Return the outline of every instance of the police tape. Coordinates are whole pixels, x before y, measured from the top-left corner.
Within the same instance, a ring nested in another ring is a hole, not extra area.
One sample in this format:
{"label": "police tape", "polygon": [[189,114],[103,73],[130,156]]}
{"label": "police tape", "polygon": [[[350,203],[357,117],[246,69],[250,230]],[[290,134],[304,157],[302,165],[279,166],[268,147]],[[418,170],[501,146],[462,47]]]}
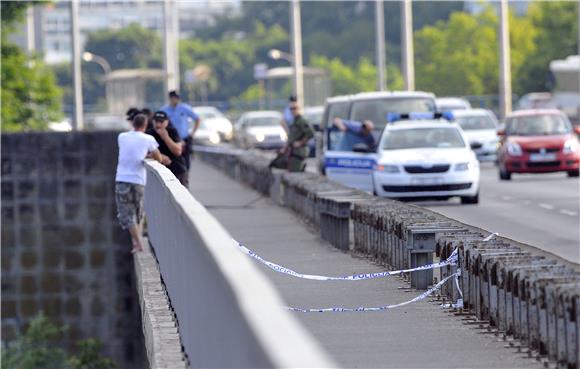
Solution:
{"label": "police tape", "polygon": [[396,308],[400,307],[425,299],[436,291],[441,288],[441,286],[451,278],[456,277],[459,273],[455,273],[443,279],[438,283],[430,289],[410,300],[401,303],[376,307],[362,307],[350,308],[340,307],[318,308],[306,308],[288,307],[284,308],[291,311],[306,313],[315,313],[338,312],[369,312],[382,311]]}
{"label": "police tape", "polygon": [[404,273],[433,269],[451,265],[457,265],[458,257],[457,249],[445,260],[441,262],[426,265],[402,270],[378,272],[374,273],[355,274],[346,276],[338,276],[340,277],[317,275],[299,273],[293,270],[269,261],[265,260],[254,252],[232,238],[232,240],[242,252],[270,268],[271,269],[279,273],[290,275],[294,277],[311,280],[328,281],[355,281],[381,278],[398,275]]}

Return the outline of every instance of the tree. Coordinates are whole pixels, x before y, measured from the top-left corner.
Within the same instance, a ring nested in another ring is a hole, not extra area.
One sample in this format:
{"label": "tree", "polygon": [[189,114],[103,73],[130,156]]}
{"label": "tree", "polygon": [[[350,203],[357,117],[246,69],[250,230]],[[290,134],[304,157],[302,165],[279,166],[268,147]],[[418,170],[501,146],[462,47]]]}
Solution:
{"label": "tree", "polygon": [[534,43],[536,47],[528,57],[522,68],[522,78],[519,82],[519,89],[527,92],[551,90],[553,88],[549,72],[549,64],[551,60],[560,59],[577,53],[578,45],[578,2],[534,2],[529,6],[528,15],[530,26],[538,30],[534,34]]}
{"label": "tree", "polygon": [[50,368],[77,369],[107,369],[115,367],[113,361],[100,355],[101,343],[95,339],[82,340],[78,342],[78,355],[69,355],[60,345],[63,335],[68,328],[56,325],[42,314],[32,320],[24,335],[17,339],[2,350],[2,369],[27,369]]}
{"label": "tree", "polygon": [[[416,50],[415,57],[416,65],[417,87],[422,90],[432,91],[439,95],[474,95],[497,94],[498,90],[499,59],[498,48],[498,18],[493,9],[489,8],[485,11],[476,15],[460,12],[453,13],[447,22],[441,21],[432,26],[427,26],[415,33]],[[519,82],[526,77],[522,69],[528,57],[535,49],[534,38],[536,31],[527,18],[510,16],[511,67],[514,83],[514,93],[523,93]]]}
{"label": "tree", "polygon": [[21,21],[26,8],[32,3],[8,2],[1,2],[2,20],[1,53],[2,66],[1,71],[1,90],[2,106],[1,111],[2,131],[12,131],[44,129],[50,121],[58,120],[61,116],[60,109],[60,98],[61,92],[55,82],[54,76],[38,57],[27,55],[18,47],[8,40],[8,34],[12,33],[16,24]]}
{"label": "tree", "polygon": [[[334,93],[338,95],[349,94],[361,92],[375,91],[377,84],[377,75],[376,66],[367,58],[360,58],[356,67],[352,68],[345,64],[338,58],[329,59],[324,56],[318,56],[314,55],[309,63],[313,66],[325,69],[329,71],[333,86]],[[400,90],[403,86],[403,81],[400,73],[396,66],[389,64],[387,67],[387,85],[390,90]]]}
{"label": "tree", "polygon": [[[267,53],[269,49],[278,47],[288,39],[287,33],[279,26],[266,27],[262,22],[254,22],[252,33],[237,35],[226,34],[219,40],[211,40],[205,41],[198,38],[180,41],[180,69],[183,74],[201,64],[208,65],[212,71],[212,78],[209,82],[210,99],[217,100],[225,100],[241,94],[251,85],[255,83],[253,76],[253,64],[267,61]],[[187,94],[190,90],[182,77],[182,91],[186,92],[186,98],[192,98]]]}

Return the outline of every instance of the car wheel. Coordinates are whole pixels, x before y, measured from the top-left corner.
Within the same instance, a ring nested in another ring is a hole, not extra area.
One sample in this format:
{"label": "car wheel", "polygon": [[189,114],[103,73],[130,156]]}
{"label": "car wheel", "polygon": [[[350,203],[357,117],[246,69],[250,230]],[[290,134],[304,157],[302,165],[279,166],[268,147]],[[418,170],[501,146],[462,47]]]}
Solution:
{"label": "car wheel", "polygon": [[511,180],[511,173],[509,171],[505,170],[504,170],[500,168],[499,171],[499,176],[500,180]]}
{"label": "car wheel", "polygon": [[479,202],[479,193],[478,193],[474,196],[462,196],[461,199],[461,204],[478,204]]}
{"label": "car wheel", "polygon": [[575,169],[577,170],[572,170],[567,172],[569,178],[570,177],[579,177],[580,175],[580,169]]}

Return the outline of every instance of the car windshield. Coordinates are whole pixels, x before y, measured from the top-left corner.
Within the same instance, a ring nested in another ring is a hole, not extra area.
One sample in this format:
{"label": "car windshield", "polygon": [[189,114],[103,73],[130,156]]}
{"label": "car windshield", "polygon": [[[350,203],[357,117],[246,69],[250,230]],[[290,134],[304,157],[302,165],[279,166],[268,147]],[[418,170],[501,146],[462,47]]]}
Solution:
{"label": "car windshield", "polygon": [[219,110],[215,109],[196,109],[194,108],[195,113],[199,115],[202,119],[206,119],[219,118],[224,116]]}
{"label": "car windshield", "polygon": [[353,102],[351,114],[351,120],[358,121],[371,120],[374,124],[376,130],[382,130],[386,124],[386,118],[388,113],[430,112],[436,111],[434,99],[426,97],[406,97],[404,98],[389,98],[366,100],[357,101]]}
{"label": "car windshield", "polygon": [[305,119],[310,123],[313,124],[321,124],[323,117],[323,112],[322,110],[320,111],[309,111],[311,112],[306,111],[304,114]]}
{"label": "car windshield", "polygon": [[506,123],[506,134],[511,135],[528,136],[565,134],[571,132],[571,127],[567,119],[560,115],[553,114],[547,115],[539,115],[515,117],[510,118]]}
{"label": "car windshield", "polygon": [[250,118],[248,119],[246,124],[250,127],[263,126],[279,126],[282,118],[280,117],[271,116],[269,117],[256,117]]}
{"label": "car windshield", "polygon": [[484,115],[478,116],[468,116],[456,117],[456,122],[461,126],[463,130],[495,130],[496,128],[495,123],[491,117]]}
{"label": "car windshield", "polygon": [[462,148],[466,146],[464,141],[458,129],[453,127],[443,127],[439,128],[419,128],[399,129],[386,131],[382,146],[383,150],[396,150],[411,149],[434,148]]}

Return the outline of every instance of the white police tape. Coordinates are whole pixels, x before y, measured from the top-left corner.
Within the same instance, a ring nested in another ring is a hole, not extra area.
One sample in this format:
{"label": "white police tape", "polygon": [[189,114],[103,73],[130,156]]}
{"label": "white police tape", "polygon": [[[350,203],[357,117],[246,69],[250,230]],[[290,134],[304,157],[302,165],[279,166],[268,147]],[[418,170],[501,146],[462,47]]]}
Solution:
{"label": "white police tape", "polygon": [[234,243],[242,252],[265,265],[274,271],[285,274],[304,279],[324,281],[356,281],[388,277],[405,273],[438,268],[449,265],[457,265],[458,256],[457,249],[445,260],[440,262],[413,268],[394,271],[388,271],[372,273],[356,274],[336,277],[319,275],[303,274],[269,261],[265,260],[254,252],[232,238]]}
{"label": "white police tape", "polygon": [[307,313],[314,313],[337,312],[367,312],[382,311],[396,308],[410,304],[424,299],[432,294],[437,290],[441,288],[441,286],[451,278],[456,276],[459,273],[455,273],[443,279],[438,283],[430,289],[410,300],[400,303],[391,305],[387,305],[376,307],[363,307],[349,308],[341,307],[319,308],[306,308],[308,309],[293,307],[286,307],[287,310],[298,312]]}
{"label": "white police tape", "polygon": [[495,232],[493,233],[492,233],[486,237],[481,241],[486,242],[487,242],[494,238],[494,237],[499,236],[499,233]]}

